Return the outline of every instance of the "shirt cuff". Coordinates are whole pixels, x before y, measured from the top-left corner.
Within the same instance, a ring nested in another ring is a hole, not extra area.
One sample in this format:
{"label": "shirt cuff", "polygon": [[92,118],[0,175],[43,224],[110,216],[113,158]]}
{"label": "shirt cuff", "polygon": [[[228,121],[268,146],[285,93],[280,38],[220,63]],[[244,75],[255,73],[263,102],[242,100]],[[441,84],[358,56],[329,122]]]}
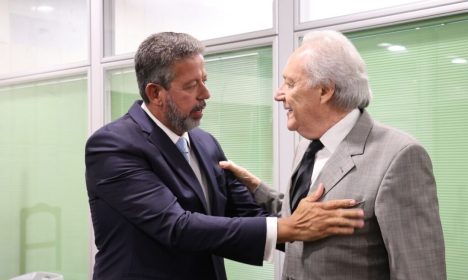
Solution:
{"label": "shirt cuff", "polygon": [[266,240],[264,252],[264,256],[263,260],[265,261],[272,262],[273,260],[274,251],[276,247],[277,237],[277,218],[275,217],[267,217],[266,220],[266,225],[267,229],[266,236]]}

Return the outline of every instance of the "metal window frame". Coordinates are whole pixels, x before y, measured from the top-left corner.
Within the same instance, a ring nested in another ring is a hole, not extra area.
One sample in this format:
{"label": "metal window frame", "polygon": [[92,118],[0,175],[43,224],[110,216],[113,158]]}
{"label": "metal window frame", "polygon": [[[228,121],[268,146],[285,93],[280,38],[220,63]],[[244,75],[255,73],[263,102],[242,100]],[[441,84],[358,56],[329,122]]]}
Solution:
{"label": "metal window frame", "polygon": [[[346,32],[361,30],[410,22],[468,12],[468,2],[459,0],[439,0],[407,5],[308,22],[299,23],[299,0],[275,0],[273,12],[273,27],[270,29],[213,39],[204,41],[207,54],[212,54],[261,46],[271,45],[273,53],[273,90],[280,85],[282,78],[281,72],[290,54],[299,44],[299,40],[308,30],[330,28]],[[88,60],[80,62],[30,72],[16,73],[9,75],[0,76],[0,87],[51,79],[57,79],[75,75],[86,75],[88,79],[88,133],[90,134],[103,125],[109,120],[109,100],[107,72],[119,68],[129,67],[133,66],[133,54],[128,54],[109,57],[105,57],[104,47],[110,48],[109,41],[113,38],[104,32],[104,12],[106,12],[105,0],[88,0],[89,18],[88,24],[89,28]],[[298,134],[289,132],[286,127],[287,119],[281,104],[277,103],[273,107],[273,160],[273,181],[278,190],[285,192],[289,179],[289,173],[293,158],[295,145],[299,140]],[[94,245],[92,226],[90,220],[89,227],[90,236],[89,253],[89,279],[92,279],[93,257],[96,252]],[[275,279],[280,279],[284,256],[281,252],[275,255]]]}

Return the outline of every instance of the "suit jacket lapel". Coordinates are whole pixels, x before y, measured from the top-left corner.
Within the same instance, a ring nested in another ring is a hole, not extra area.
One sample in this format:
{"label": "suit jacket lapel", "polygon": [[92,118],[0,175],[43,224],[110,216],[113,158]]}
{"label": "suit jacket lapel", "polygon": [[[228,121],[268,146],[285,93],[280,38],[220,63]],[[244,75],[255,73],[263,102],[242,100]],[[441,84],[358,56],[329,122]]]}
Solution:
{"label": "suit jacket lapel", "polygon": [[[216,176],[214,172],[213,168],[209,161],[205,155],[209,154],[204,145],[202,140],[194,134],[189,132],[189,134],[191,141],[191,145],[197,157],[199,165],[201,172],[205,174],[205,177],[208,184],[207,188],[209,192],[208,197],[210,197],[211,207],[212,214],[217,214],[215,213],[216,205],[216,200],[212,198],[214,194],[211,192],[215,192],[217,184],[216,180]],[[206,204],[205,205],[206,208]]]}
{"label": "suit jacket lapel", "polygon": [[324,195],[334,188],[343,177],[355,167],[355,166],[352,156],[363,154],[366,142],[372,128],[373,124],[372,120],[366,111],[363,111],[357,122],[348,135],[344,139],[337,148],[337,149],[325,165],[314,183],[313,189],[315,190],[319,183],[323,183],[325,188]]}
{"label": "suit jacket lapel", "polygon": [[353,161],[347,150],[346,146],[336,151],[335,152],[324,167],[318,177],[314,183],[314,186],[311,191],[315,190],[319,183],[323,183],[325,188],[324,195],[334,188],[339,181],[355,166]]}
{"label": "suit jacket lapel", "polygon": [[203,204],[205,211],[207,211],[207,207],[203,193],[203,191],[197,178],[189,164],[184,157],[179,151],[176,146],[162,129],[157,126],[141,108],[141,101],[138,101],[130,108],[129,112],[130,116],[139,124],[143,131],[149,134],[148,141],[150,142],[159,150],[165,161],[170,167],[190,188],[197,196]]}

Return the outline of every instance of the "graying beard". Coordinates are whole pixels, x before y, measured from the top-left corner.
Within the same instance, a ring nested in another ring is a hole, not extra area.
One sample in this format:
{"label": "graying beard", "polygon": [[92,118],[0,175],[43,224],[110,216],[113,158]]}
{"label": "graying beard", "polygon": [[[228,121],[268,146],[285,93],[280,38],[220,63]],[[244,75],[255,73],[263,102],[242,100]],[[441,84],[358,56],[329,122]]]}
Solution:
{"label": "graying beard", "polygon": [[167,102],[169,108],[167,117],[168,117],[169,122],[178,130],[184,132],[190,131],[192,129],[198,126],[200,122],[198,121],[193,120],[188,116],[182,116],[182,114],[178,109],[170,97],[169,99],[168,97]]}

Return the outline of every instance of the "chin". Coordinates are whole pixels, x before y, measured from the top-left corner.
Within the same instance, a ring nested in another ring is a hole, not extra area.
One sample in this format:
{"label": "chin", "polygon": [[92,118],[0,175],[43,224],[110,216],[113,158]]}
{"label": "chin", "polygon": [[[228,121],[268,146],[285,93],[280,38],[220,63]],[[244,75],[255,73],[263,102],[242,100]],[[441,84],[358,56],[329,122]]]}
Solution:
{"label": "chin", "polygon": [[293,124],[289,124],[288,122],[287,127],[289,131],[296,131],[297,129],[297,127]]}
{"label": "chin", "polygon": [[184,124],[186,128],[186,131],[190,131],[190,130],[199,126],[200,124],[200,119],[195,119],[189,118],[185,120]]}
{"label": "chin", "polygon": [[288,119],[287,125],[288,129],[292,131],[296,131],[297,129],[297,125],[296,121],[290,119],[289,121]]}

